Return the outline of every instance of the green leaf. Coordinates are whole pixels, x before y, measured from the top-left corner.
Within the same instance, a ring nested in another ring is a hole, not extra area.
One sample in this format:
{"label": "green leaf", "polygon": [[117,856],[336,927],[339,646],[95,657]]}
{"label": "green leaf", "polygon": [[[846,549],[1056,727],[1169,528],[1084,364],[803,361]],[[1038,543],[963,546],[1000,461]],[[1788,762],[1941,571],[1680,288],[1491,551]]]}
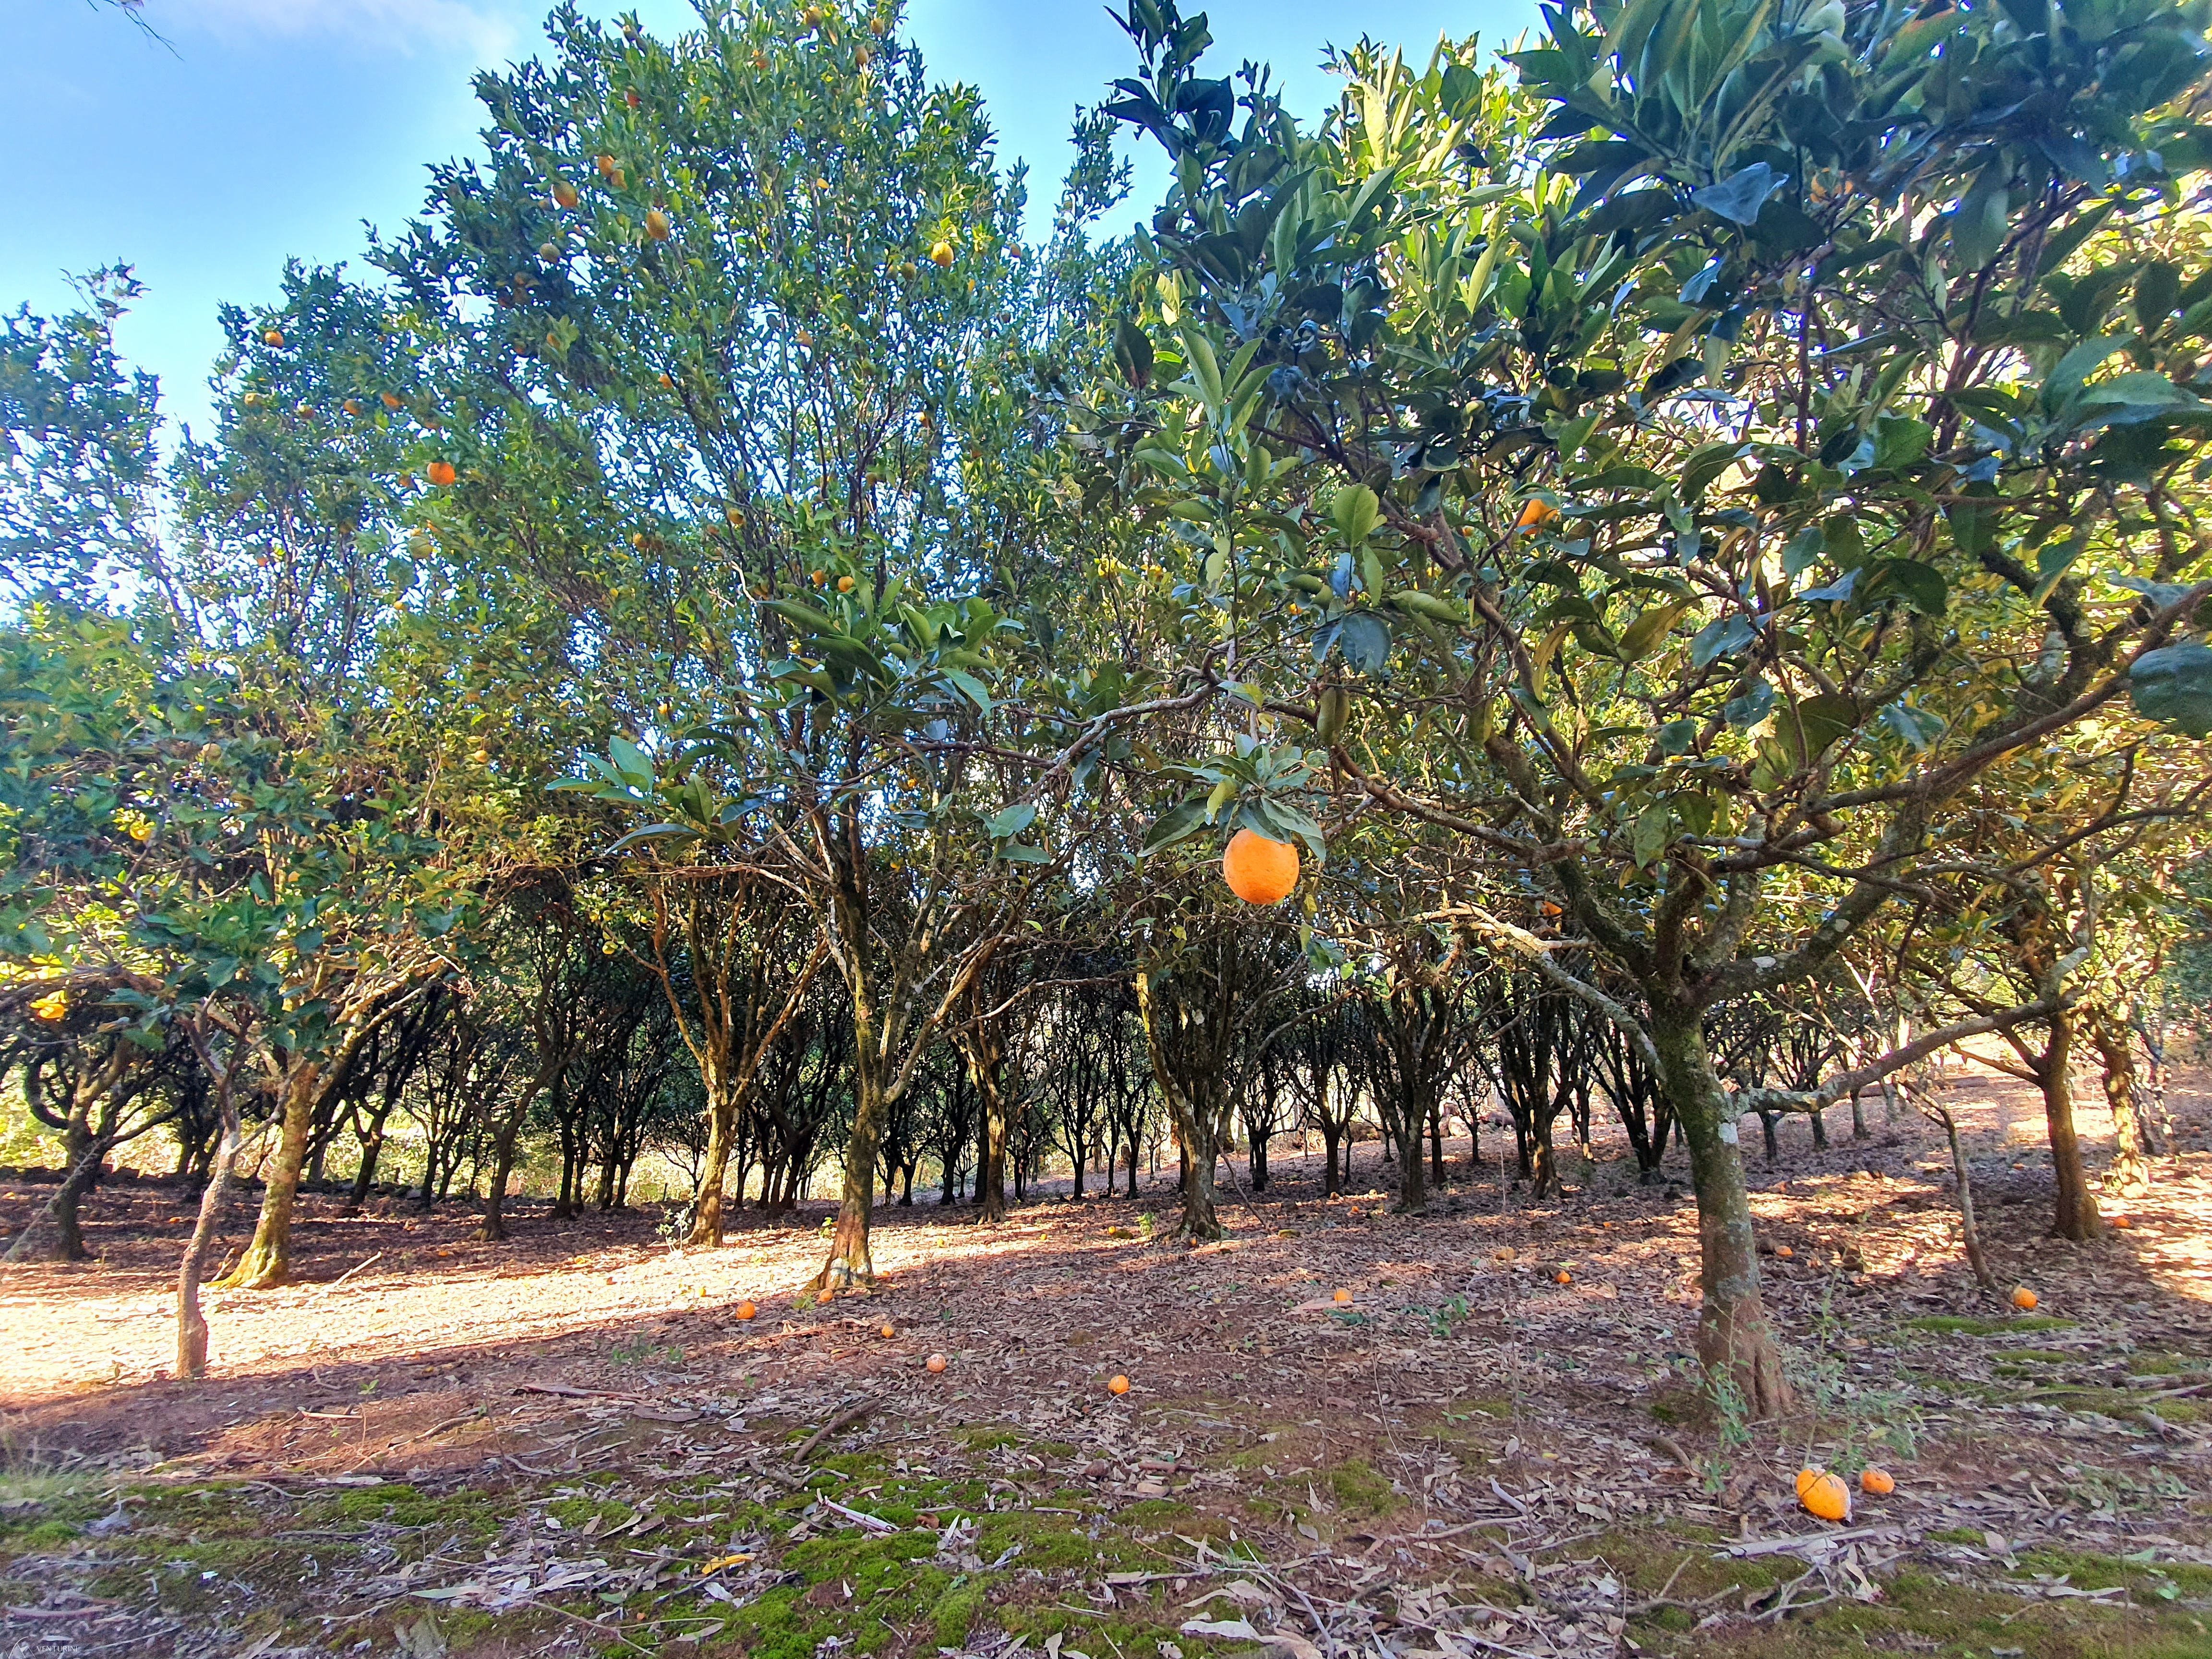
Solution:
{"label": "green leaf", "polygon": [[1194,796],[1163,813],[1148,832],[1141,846],[1139,855],[1146,858],[1197,834],[1206,827],[1206,817],[1203,798]]}
{"label": "green leaf", "polygon": [[2212,737],[2212,649],[2201,641],[2190,641],[2148,652],[2138,658],[2130,671],[2130,691],[2139,714],[2197,738]]}
{"label": "green leaf", "polygon": [[1638,814],[1633,829],[1633,857],[1638,867],[1649,867],[1660,857],[1673,837],[1674,828],[1674,817],[1672,805],[1665,800],[1648,804]]}
{"label": "green leaf", "polygon": [[609,854],[618,853],[632,846],[659,842],[681,843],[702,839],[701,832],[695,828],[667,823],[658,823],[630,832],[622,836],[607,848]]}
{"label": "green leaf", "polygon": [[1353,484],[1339,489],[1331,498],[1328,507],[1329,520],[1347,543],[1356,547],[1365,541],[1382,519],[1379,500],[1375,491],[1364,484]]}
{"label": "green leaf", "polygon": [[1854,699],[1839,693],[1823,693],[1799,702],[1776,720],[1776,733],[1799,765],[1808,764],[1820,756],[1830,745],[1856,731],[1860,720],[1861,712]]}
{"label": "green leaf", "polygon": [[[1764,161],[1752,163],[1721,182],[1693,191],[1690,198],[1696,206],[1740,225],[1753,224],[1768,197],[1788,179]],[[1683,0],[1685,9],[1694,9],[1689,0]]]}
{"label": "green leaf", "polygon": [[982,682],[971,674],[959,669],[948,669],[945,671],[945,678],[986,715],[989,714],[994,706],[993,700]]}
{"label": "green leaf", "polygon": [[1019,803],[1005,809],[987,820],[987,830],[994,840],[1004,840],[1018,835],[1030,827],[1036,819],[1038,809],[1034,803]]}
{"label": "green leaf", "polygon": [[1142,391],[1150,385],[1155,353],[1148,335],[1133,319],[1125,315],[1116,320],[1114,350],[1116,364],[1133,390]]}

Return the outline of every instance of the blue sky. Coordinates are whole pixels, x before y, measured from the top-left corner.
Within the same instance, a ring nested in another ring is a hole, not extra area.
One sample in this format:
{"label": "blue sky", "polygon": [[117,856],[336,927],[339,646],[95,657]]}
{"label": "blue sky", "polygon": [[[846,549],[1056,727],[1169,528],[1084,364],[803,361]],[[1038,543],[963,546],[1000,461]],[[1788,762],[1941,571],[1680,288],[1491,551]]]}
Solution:
{"label": "blue sky", "polygon": [[[0,307],[52,311],[70,302],[64,275],[120,258],[133,263],[149,291],[119,336],[133,361],[160,374],[172,417],[204,422],[217,301],[255,303],[272,296],[286,256],[322,262],[358,258],[364,221],[393,228],[420,207],[426,163],[476,149],[472,70],[535,54],[550,0],[147,0],[144,13],[169,44],[150,41],[109,8],[79,0],[0,0],[0,153],[9,156],[9,236],[0,240]],[[1048,212],[1065,165],[1069,121],[1133,62],[1127,43],[1097,0],[910,0],[905,33],[921,47],[932,77],[980,86],[1006,156],[1030,161],[1033,201]],[[1310,0],[1218,0],[1207,8],[1217,43],[1211,61],[1223,71],[1246,58],[1272,62],[1302,113],[1320,108],[1334,84],[1316,69],[1322,46],[1366,33],[1423,62],[1440,33],[1476,33],[1497,46],[1534,21],[1534,0],[1369,0],[1355,8]],[[683,0],[636,0],[647,28],[670,34],[695,15]],[[1164,169],[1145,155],[1137,201],[1157,193]],[[584,9],[612,15],[617,5],[586,0]]]}

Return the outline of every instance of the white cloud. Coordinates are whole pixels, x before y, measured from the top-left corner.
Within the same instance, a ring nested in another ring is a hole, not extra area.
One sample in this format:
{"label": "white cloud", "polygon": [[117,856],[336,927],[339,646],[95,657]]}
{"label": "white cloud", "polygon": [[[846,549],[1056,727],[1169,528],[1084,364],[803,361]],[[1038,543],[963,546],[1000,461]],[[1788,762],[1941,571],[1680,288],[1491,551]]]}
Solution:
{"label": "white cloud", "polygon": [[145,9],[149,21],[164,32],[187,21],[228,40],[322,35],[404,52],[463,51],[474,64],[511,58],[535,32],[532,25],[543,9],[543,0],[156,0]]}

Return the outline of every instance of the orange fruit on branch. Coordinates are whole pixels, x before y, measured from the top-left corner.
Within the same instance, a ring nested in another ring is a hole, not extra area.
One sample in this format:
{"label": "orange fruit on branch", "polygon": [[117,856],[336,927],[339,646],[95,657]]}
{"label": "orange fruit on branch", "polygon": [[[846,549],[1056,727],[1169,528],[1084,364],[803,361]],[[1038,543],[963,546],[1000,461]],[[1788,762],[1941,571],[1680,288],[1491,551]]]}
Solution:
{"label": "orange fruit on branch", "polygon": [[1516,531],[1534,532],[1558,520],[1560,515],[1558,508],[1540,499],[1532,499],[1525,506],[1516,523]]}
{"label": "orange fruit on branch", "polygon": [[602,154],[596,158],[596,166],[603,179],[611,180],[618,170],[617,164],[612,155]]}
{"label": "orange fruit on branch", "polygon": [[665,213],[657,207],[648,210],[645,219],[645,228],[648,236],[656,240],[667,240],[672,234],[672,224]]}
{"label": "orange fruit on branch", "polygon": [[1299,854],[1294,846],[1269,839],[1248,828],[1241,830],[1231,839],[1224,855],[1223,868],[1226,883],[1239,899],[1255,905],[1273,906],[1288,896],[1297,885],[1299,874]]}
{"label": "orange fruit on branch", "polygon": [[1859,1481],[1861,1490],[1869,1495],[1884,1496],[1891,1494],[1895,1489],[1895,1480],[1886,1470],[1875,1466],[1869,1466],[1862,1471]]}
{"label": "orange fruit on branch", "polygon": [[2033,1311],[2039,1304],[2039,1299],[2036,1292],[2026,1285],[2015,1287],[2010,1297],[2011,1304],[2021,1311]]}
{"label": "orange fruit on branch", "polygon": [[1109,1379],[1107,1386],[1109,1393],[1117,1396],[1125,1395],[1129,1391],[1130,1382],[1127,1376],[1118,1374]]}
{"label": "orange fruit on branch", "polygon": [[285,337],[281,329],[272,327],[264,332],[264,343],[272,348],[282,348],[285,343]]}
{"label": "orange fruit on branch", "polygon": [[941,239],[933,245],[929,253],[930,259],[940,268],[948,268],[953,264],[955,256],[953,247],[949,240]]}
{"label": "orange fruit on branch", "polygon": [[402,399],[396,394],[390,392],[380,393],[381,400],[388,410],[396,412],[403,407]]}
{"label": "orange fruit on branch", "polygon": [[574,209],[577,204],[580,196],[573,184],[564,179],[555,180],[551,193],[556,205],[564,210]]}
{"label": "orange fruit on branch", "polygon": [[426,471],[432,484],[440,487],[451,487],[457,480],[457,471],[451,463],[444,460],[437,460],[430,463]]}

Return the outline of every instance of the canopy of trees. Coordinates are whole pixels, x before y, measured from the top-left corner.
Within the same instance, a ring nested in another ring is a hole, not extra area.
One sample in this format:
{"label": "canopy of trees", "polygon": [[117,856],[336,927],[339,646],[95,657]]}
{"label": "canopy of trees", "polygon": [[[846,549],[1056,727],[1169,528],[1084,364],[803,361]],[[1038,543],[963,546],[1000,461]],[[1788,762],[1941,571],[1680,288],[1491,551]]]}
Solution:
{"label": "canopy of trees", "polygon": [[[2133,1181],[2160,1149],[2144,1074],[2203,998],[2212,614],[2212,263],[2203,5],[1606,0],[1553,8],[1525,50],[1343,51],[1337,104],[1302,118],[1255,65],[1216,79],[1205,17],[1132,0],[1128,72],[1085,119],[1048,239],[1025,242],[1026,177],[1000,167],[975,94],[931,84],[890,9],[721,0],[675,40],[556,12],[540,58],[481,77],[485,151],[434,167],[422,217],[374,241],[368,270],[289,268],[277,306],[224,312],[213,429],[164,439],[155,386],[115,352],[132,273],[92,272],[70,315],[8,317],[0,356],[0,1069],[66,1164],[50,1209],[11,1250],[67,1254],[104,1160],[158,1130],[207,1185],[179,1300],[180,1369],[204,1363],[196,1289],[234,1164],[250,1146],[263,1179],[258,1229],[230,1283],[281,1283],[302,1183],[477,1195],[494,1238],[520,1169],[544,1168],[562,1211],[623,1203],[648,1152],[689,1170],[688,1240],[719,1243],[733,1206],[788,1209],[818,1174],[839,1195],[821,1286],[866,1280],[873,1211],[928,1176],[995,1221],[1048,1164],[1113,1183],[1177,1158],[1185,1236],[1215,1236],[1218,1158],[1305,1125],[1338,1157],[1370,1117],[1413,1209],[1444,1178],[1443,1125],[1505,1124],[1522,1179],[1555,1190],[1562,1141],[1616,1114],[1642,1170],[1683,1167],[1702,1218],[1703,1363],[1756,1414],[1787,1404],[1744,1185],[1741,1122],[1917,1101],[1916,1067],[1970,1038],[2043,1091],[2063,1235],[2100,1226],[2074,1131],[2069,1060],[2095,1054]],[[1217,864],[1240,829],[1300,849],[1302,881],[1281,907],[1239,903]],[[1111,235],[1120,131],[1165,147],[1173,183],[1129,235]]]}

